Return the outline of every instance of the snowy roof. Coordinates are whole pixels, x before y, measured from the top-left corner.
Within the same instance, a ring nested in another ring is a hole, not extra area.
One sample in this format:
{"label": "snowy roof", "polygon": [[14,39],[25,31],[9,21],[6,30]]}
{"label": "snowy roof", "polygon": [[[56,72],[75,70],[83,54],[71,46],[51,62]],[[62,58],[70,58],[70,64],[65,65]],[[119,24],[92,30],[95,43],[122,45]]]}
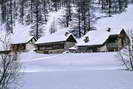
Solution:
{"label": "snowy roof", "polygon": [[14,32],[11,37],[11,44],[15,44],[26,43],[32,39],[33,37],[34,36],[30,36],[29,31],[31,30],[29,26],[25,26],[23,25],[17,24],[14,29]]}
{"label": "snowy roof", "polygon": [[69,36],[72,35],[72,34],[68,32],[68,33],[69,34],[65,35],[67,31],[64,29],[64,30],[56,32],[52,34],[48,34],[44,36],[39,39],[38,40],[36,43],[37,44],[46,43],[57,42],[66,41]]}
{"label": "snowy roof", "polygon": [[[111,28],[110,32],[106,30],[96,30],[88,32],[87,34],[80,39],[76,45],[79,46],[93,45],[101,45],[108,39],[110,35],[114,35],[121,34],[119,33],[123,30],[122,29],[118,30],[120,29],[112,30]],[[89,41],[87,42],[84,41],[85,37],[88,37],[89,39]]]}

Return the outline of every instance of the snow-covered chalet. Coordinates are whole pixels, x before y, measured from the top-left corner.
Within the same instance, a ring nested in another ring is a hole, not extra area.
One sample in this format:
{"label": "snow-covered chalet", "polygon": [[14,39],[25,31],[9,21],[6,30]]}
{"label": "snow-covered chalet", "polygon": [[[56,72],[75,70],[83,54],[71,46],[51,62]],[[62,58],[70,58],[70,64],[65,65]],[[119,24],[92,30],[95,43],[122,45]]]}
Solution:
{"label": "snow-covered chalet", "polygon": [[17,25],[15,32],[12,34],[11,39],[11,50],[17,52],[25,51],[34,50],[34,44],[36,41],[35,37],[29,35],[31,34],[29,32],[30,28],[25,26],[19,25]]}
{"label": "snow-covered chalet", "polygon": [[43,36],[39,39],[38,40],[35,44],[36,52],[43,53],[62,53],[68,50],[69,50],[70,47],[74,46],[76,42],[77,42],[75,38],[72,34],[68,32],[63,30],[64,31],[59,31],[52,34],[48,34],[44,36]]}
{"label": "snow-covered chalet", "polygon": [[129,38],[124,29],[120,29],[120,30],[118,29],[114,30],[110,28],[106,29],[108,30],[96,30],[88,32],[84,37],[82,37],[76,45],[77,47],[77,51],[80,52],[104,52],[117,51],[121,49],[125,46],[130,42],[129,39]]}

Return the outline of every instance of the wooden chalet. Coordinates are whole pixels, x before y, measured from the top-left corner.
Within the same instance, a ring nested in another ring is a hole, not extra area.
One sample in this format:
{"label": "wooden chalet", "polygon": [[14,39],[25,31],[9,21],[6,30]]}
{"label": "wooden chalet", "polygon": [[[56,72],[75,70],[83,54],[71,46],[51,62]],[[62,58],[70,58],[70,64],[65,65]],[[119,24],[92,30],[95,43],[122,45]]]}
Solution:
{"label": "wooden chalet", "polygon": [[120,50],[130,42],[129,38],[124,29],[120,30],[113,30],[110,28],[106,31],[91,31],[86,34],[83,38],[82,37],[80,41],[77,45],[78,49],[78,52],[105,52],[118,51]]}
{"label": "wooden chalet", "polygon": [[46,35],[42,37],[36,42],[35,47],[37,52],[42,53],[62,53],[66,51],[71,47],[75,45],[76,41],[76,40],[72,34],[68,32],[64,31],[59,31],[61,32],[57,32],[52,34]]}

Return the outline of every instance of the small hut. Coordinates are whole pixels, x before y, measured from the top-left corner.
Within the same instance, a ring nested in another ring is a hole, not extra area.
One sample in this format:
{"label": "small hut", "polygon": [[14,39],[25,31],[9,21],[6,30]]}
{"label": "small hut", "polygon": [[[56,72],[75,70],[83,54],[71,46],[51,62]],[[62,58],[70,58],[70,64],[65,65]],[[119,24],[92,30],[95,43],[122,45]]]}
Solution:
{"label": "small hut", "polygon": [[17,52],[26,51],[33,50],[34,48],[34,42],[37,40],[35,38],[31,36],[32,37],[24,38],[26,39],[21,39],[17,41],[17,40],[11,43],[11,50],[13,51],[17,51],[15,52],[19,51]]}
{"label": "small hut", "polygon": [[18,28],[17,26],[15,30],[14,28],[15,32],[12,34],[11,39],[11,50],[17,52],[26,51],[35,49],[34,48],[34,44],[36,40],[35,37],[31,36],[30,35],[29,30],[30,32],[30,28],[25,26],[19,25],[18,24]]}

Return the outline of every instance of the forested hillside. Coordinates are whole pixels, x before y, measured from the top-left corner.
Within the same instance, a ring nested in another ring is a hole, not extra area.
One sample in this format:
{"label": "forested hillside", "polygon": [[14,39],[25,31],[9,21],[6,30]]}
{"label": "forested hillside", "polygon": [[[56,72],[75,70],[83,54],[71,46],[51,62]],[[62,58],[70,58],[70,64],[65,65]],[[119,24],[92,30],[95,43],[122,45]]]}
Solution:
{"label": "forested hillside", "polygon": [[[95,30],[95,23],[96,23],[98,19],[109,17],[113,16],[111,15],[119,14],[125,11],[128,5],[128,4],[133,2],[132,0],[128,1],[130,0],[0,0],[0,20],[1,26],[4,26],[4,30],[8,32],[9,33],[13,33],[14,31],[14,26],[18,24],[16,23],[20,23],[24,25],[28,25],[32,27],[31,35],[33,35],[38,39],[41,35],[45,34],[45,31],[48,30],[51,34],[58,30],[57,23],[62,27],[64,28],[68,27],[73,30],[71,30],[72,34],[73,32],[75,36],[80,37],[86,34],[86,32],[90,31],[91,30]],[[51,19],[52,17],[52,21]]]}

